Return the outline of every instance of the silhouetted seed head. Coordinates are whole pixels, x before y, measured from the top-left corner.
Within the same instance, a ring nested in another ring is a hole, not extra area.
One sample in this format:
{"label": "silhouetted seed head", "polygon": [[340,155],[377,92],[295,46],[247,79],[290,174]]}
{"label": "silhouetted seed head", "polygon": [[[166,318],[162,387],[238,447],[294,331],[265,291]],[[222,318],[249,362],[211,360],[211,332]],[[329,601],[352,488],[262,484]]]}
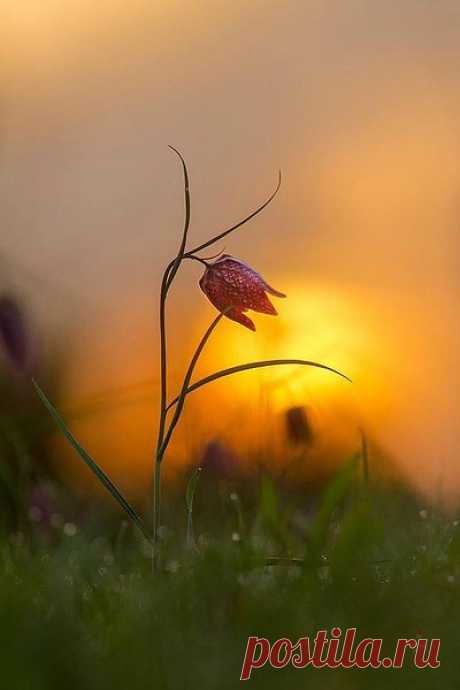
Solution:
{"label": "silhouetted seed head", "polygon": [[240,468],[240,462],[238,456],[230,449],[217,440],[213,440],[206,445],[203,452],[200,464],[205,472],[221,479],[230,479],[234,478],[239,474]]}
{"label": "silhouetted seed head", "polygon": [[226,316],[255,332],[255,326],[252,320],[244,314],[249,309],[257,312],[274,315],[278,314],[266,293],[279,297],[286,297],[286,295],[274,289],[256,272],[245,263],[227,254],[224,254],[211,263],[208,263],[204,273],[199,282],[201,288],[212,304],[221,312],[231,307]]}
{"label": "silhouetted seed head", "polygon": [[296,406],[288,409],[285,414],[287,436],[290,442],[294,444],[307,444],[312,442],[314,436],[305,407],[300,406]]}
{"label": "silhouetted seed head", "polygon": [[5,296],[0,298],[0,341],[7,356],[14,367],[22,372],[27,368],[29,357],[28,339],[23,314],[17,303],[11,298]]}

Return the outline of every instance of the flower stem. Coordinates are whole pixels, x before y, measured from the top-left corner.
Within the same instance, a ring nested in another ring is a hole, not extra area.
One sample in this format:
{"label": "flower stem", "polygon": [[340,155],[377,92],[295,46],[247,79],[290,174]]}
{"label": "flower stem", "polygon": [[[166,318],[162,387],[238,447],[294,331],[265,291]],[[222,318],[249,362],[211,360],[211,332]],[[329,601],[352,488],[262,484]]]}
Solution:
{"label": "flower stem", "polygon": [[153,511],[153,542],[152,565],[154,571],[158,571],[159,563],[159,553],[158,530],[160,522],[161,494],[160,490],[161,478],[161,463],[164,453],[163,447],[167,412],[167,342],[166,315],[166,302],[169,289],[180,266],[186,249],[188,230],[190,225],[191,207],[189,178],[186,164],[184,159],[178,150],[170,146],[180,159],[183,168],[184,184],[184,196],[185,214],[184,225],[181,242],[177,255],[168,265],[163,275],[160,296],[160,413],[158,437],[155,457]]}
{"label": "flower stem", "polygon": [[158,545],[159,545],[158,537],[159,533],[161,508],[161,458],[158,454],[155,461],[154,484],[153,490],[154,492],[153,501],[153,547],[152,566],[153,572],[158,572],[160,563],[160,558]]}
{"label": "flower stem", "polygon": [[[160,458],[160,462],[167,448],[175,428],[179,420],[185,403],[185,399],[195,367],[206,343],[214,330],[224,315],[230,311],[231,306],[218,315],[209,326],[196,349],[183,381],[183,385],[177,401],[176,409],[168,429],[164,436],[163,442],[158,452]],[[170,408],[169,404],[166,409]]]}
{"label": "flower stem", "polygon": [[159,564],[158,541],[158,530],[160,522],[160,518],[161,496],[160,492],[161,474],[161,462],[163,455],[161,448],[163,444],[167,411],[167,345],[166,322],[166,301],[170,274],[175,262],[170,262],[163,275],[160,296],[160,412],[159,427],[155,459],[153,490],[153,542],[152,565],[153,570],[157,572]]}

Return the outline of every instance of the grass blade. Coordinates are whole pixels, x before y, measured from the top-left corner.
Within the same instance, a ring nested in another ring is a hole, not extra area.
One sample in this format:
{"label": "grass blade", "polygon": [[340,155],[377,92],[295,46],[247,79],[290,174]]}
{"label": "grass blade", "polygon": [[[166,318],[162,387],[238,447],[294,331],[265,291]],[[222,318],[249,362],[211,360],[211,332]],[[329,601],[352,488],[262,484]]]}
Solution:
{"label": "grass blade", "polygon": [[39,397],[58,427],[67,439],[71,445],[104,486],[127,514],[148,541],[152,541],[141,519],[134,509],[124,497],[120,491],[107,475],[91,457],[79,443],[70,431],[54,407],[36,381],[32,378],[32,382]]}
{"label": "grass blade", "polygon": [[[201,379],[190,386],[187,387],[186,394],[188,394],[207,384],[224,377],[237,373],[253,369],[284,365],[300,365],[313,367],[323,369],[334,373],[352,383],[351,379],[347,376],[339,371],[333,368],[323,364],[308,360],[296,359],[277,359],[273,360],[262,360],[239,365],[222,370]],[[167,410],[174,406],[179,400],[179,395],[168,405]]]}
{"label": "grass blade", "polygon": [[364,482],[367,486],[369,483],[369,463],[368,444],[366,435],[364,431],[360,428],[361,449],[361,453],[363,472],[363,476]]}
{"label": "grass blade", "polygon": [[335,511],[344,501],[346,496],[349,491],[356,474],[359,456],[358,455],[351,458],[349,462],[340,469],[326,488],[323,494],[320,507],[317,513],[310,535],[310,550],[315,559],[325,546],[332,519]]}
{"label": "grass blade", "polygon": [[195,542],[193,530],[193,504],[195,493],[202,470],[202,466],[198,466],[193,472],[187,484],[185,497],[187,512],[187,523],[186,542],[188,548],[195,548]]}
{"label": "grass blade", "polygon": [[200,466],[195,469],[190,478],[187,484],[186,493],[185,497],[187,510],[190,514],[193,509],[193,502],[195,493],[200,476],[202,471],[202,467]]}

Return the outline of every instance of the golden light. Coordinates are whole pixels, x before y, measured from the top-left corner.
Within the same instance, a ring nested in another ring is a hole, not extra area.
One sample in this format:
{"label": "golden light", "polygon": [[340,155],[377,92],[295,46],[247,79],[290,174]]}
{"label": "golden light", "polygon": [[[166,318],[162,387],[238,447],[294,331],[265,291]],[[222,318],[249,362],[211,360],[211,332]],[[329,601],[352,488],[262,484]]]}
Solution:
{"label": "golden light", "polygon": [[[338,287],[322,285],[291,285],[286,287],[289,299],[276,301],[280,316],[274,318],[255,315],[258,331],[254,334],[238,326],[227,326],[217,333],[206,366],[207,371],[241,362],[275,358],[300,358],[315,361],[337,369],[353,379],[353,385],[329,371],[303,366],[282,366],[241,373],[209,387],[206,392],[196,393],[195,405],[212,395],[222,398],[222,407],[229,400],[251,410],[249,424],[256,445],[263,439],[262,426],[276,424],[273,419],[281,419],[288,408],[299,405],[305,406],[324,453],[334,450],[344,456],[357,448],[360,428],[372,428],[377,423],[385,425],[391,416],[395,397],[388,383],[388,373],[397,356],[388,334],[384,337],[380,322],[382,312],[372,306],[372,301]],[[239,437],[244,436],[244,428],[239,427]],[[286,282],[278,280],[277,284],[285,286]],[[266,422],[267,413],[272,421]]]}
{"label": "golden light", "polygon": [[[251,452],[265,451],[277,463],[288,462],[285,444],[284,413],[292,406],[305,405],[316,438],[313,464],[340,462],[358,448],[360,427],[368,424],[369,418],[383,420],[388,402],[388,390],[378,360],[383,348],[381,337],[371,324],[372,309],[354,294],[328,286],[298,285],[281,280],[279,284],[288,292],[288,299],[275,301],[280,315],[273,317],[253,314],[258,332],[253,333],[228,320],[221,323],[208,344],[194,380],[220,369],[246,362],[264,359],[299,358],[317,361],[337,369],[353,379],[353,384],[328,371],[307,367],[289,365],[242,372],[210,384],[190,396],[167,462],[166,477],[173,477],[180,468],[191,463],[206,442],[217,436],[234,447],[250,463]],[[73,422],[74,429],[96,457],[106,457],[115,476],[134,489],[148,486],[155,432],[158,391],[151,378],[156,375],[157,355],[151,348],[153,333],[144,331],[137,336],[137,341],[143,344],[143,350],[136,353],[110,330],[102,336],[97,347],[93,345],[93,357],[75,361],[74,375],[69,381],[70,400],[77,401],[84,414]],[[190,352],[198,341],[213,312],[206,308],[194,323],[193,333],[171,372],[171,391],[178,390],[180,370],[186,367]],[[113,390],[106,395],[99,406],[88,406],[88,400],[103,389],[103,378],[113,379]],[[135,333],[141,328],[138,321],[127,330]],[[137,388],[131,384],[144,381],[146,386]],[[122,331],[131,318],[127,314]],[[103,359],[110,348],[110,360]],[[79,464],[75,462],[75,469],[79,474]]]}

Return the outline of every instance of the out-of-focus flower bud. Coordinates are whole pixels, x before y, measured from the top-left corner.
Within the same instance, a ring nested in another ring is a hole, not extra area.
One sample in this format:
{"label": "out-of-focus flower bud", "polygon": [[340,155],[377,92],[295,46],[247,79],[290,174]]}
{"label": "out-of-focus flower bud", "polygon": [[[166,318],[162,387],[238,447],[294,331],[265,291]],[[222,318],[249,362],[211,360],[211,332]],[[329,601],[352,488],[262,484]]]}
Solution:
{"label": "out-of-focus flower bud", "polygon": [[237,455],[230,449],[217,440],[212,440],[205,446],[200,463],[206,473],[218,478],[228,480],[236,478],[240,472],[240,461]]}
{"label": "out-of-focus flower bud", "polygon": [[43,527],[49,528],[54,522],[54,517],[59,515],[57,507],[55,486],[48,482],[40,482],[32,487],[29,500],[29,517],[33,522],[38,523]]}
{"label": "out-of-focus flower bud", "polygon": [[278,315],[276,310],[267,296],[266,292],[278,297],[285,297],[286,295],[273,289],[262,277],[245,263],[229,255],[224,254],[213,262],[208,264],[202,277],[199,282],[201,288],[213,305],[221,312],[231,308],[226,314],[227,317],[241,324],[251,330],[256,331],[253,321],[243,313],[249,309],[265,314]]}
{"label": "out-of-focus flower bud", "polygon": [[23,313],[16,301],[6,295],[0,298],[0,341],[7,356],[12,365],[18,370],[23,372],[28,368],[29,362],[29,345],[26,327]]}
{"label": "out-of-focus flower bud", "polygon": [[290,442],[294,444],[307,444],[312,442],[314,436],[308,416],[305,408],[301,406],[296,406],[288,409],[285,414],[285,417],[287,436]]}

